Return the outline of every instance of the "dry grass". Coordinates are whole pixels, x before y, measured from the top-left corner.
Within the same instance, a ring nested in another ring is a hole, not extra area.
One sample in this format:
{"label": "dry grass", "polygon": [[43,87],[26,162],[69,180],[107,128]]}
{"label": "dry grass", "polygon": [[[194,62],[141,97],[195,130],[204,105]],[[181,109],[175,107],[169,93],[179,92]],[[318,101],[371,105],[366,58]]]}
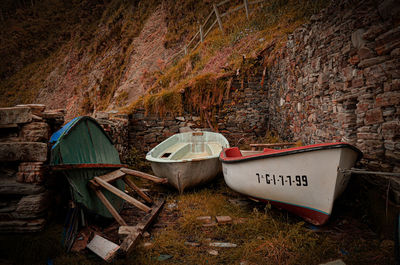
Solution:
{"label": "dry grass", "polygon": [[[348,209],[348,203],[338,202],[340,206],[335,208],[336,214],[328,225],[324,226],[319,234],[309,229],[309,225],[297,217],[268,205],[251,202],[246,206],[240,206],[229,201],[231,199],[244,199],[229,189],[221,177],[206,187],[201,187],[179,195],[173,190],[160,186],[152,187],[166,194],[167,202],[157,222],[169,224],[164,228],[154,228],[150,230],[151,238],[141,239],[130,257],[117,259],[112,264],[238,264],[242,261],[247,261],[253,264],[318,264],[340,258],[347,264],[393,264],[393,247],[382,247],[380,238],[363,224],[347,215],[341,216],[338,209],[355,211],[357,209]],[[60,242],[62,230],[61,225],[52,224],[45,232],[33,235],[0,236],[0,252],[4,262],[12,261],[16,264],[44,264],[49,257],[56,264],[107,264],[88,251],[77,254],[64,254]],[[195,218],[209,215],[213,217],[220,215],[227,215],[233,217],[234,223],[209,227],[205,227]],[[209,242],[228,242],[237,244],[237,248],[218,248],[209,246]],[[200,247],[187,246],[185,242],[200,242]],[[158,260],[160,255],[172,255],[170,259],[163,261]],[[217,250],[219,255],[213,256],[207,252],[211,249]],[[150,247],[143,247],[145,242],[153,243]],[[354,197],[354,192],[346,195]],[[176,207],[169,206],[176,203]],[[348,201],[355,198],[346,198]]]}

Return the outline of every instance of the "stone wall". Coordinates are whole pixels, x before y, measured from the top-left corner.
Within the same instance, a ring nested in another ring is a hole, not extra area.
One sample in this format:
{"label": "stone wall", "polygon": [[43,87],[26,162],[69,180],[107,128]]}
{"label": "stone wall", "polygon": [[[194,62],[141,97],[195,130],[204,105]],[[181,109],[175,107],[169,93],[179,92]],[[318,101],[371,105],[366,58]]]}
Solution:
{"label": "stone wall", "polygon": [[10,108],[0,108],[0,232],[28,232],[39,231],[44,227],[48,213],[47,211],[50,203],[49,198],[49,192],[45,185],[46,184],[47,170],[46,164],[49,154],[47,144],[52,133],[61,127],[64,121],[64,111],[45,111],[45,105],[40,105],[32,104],[30,105],[21,105]]}
{"label": "stone wall", "polygon": [[[319,14],[312,17],[310,22],[297,29],[288,38],[286,45],[277,52],[272,52],[273,49],[265,49],[263,56],[268,63],[267,80],[269,94],[267,98],[270,113],[269,120],[270,127],[284,137],[294,140],[301,140],[306,144],[339,141],[344,141],[354,144],[364,153],[363,166],[370,169],[393,172],[400,172],[400,28],[400,6],[398,1],[385,1],[381,2],[367,1],[334,1],[334,3]],[[394,200],[400,204],[400,181],[396,178],[391,178]]]}
{"label": "stone wall", "polygon": [[128,115],[119,113],[114,111],[109,112],[98,112],[93,115],[96,120],[102,127],[111,138],[113,141],[115,147],[118,151],[120,156],[121,162],[124,163],[129,151],[129,141],[128,128],[129,122]]}
{"label": "stone wall", "polygon": [[226,95],[222,102],[215,111],[213,117],[211,109],[209,112],[212,129],[205,118],[201,118],[199,114],[186,112],[178,116],[170,116],[162,117],[152,114],[146,115],[145,110],[141,109],[136,110],[129,118],[129,146],[133,147],[145,153],[162,141],[176,133],[194,130],[216,130],[224,135],[232,145],[255,142],[259,137],[265,137],[268,113],[268,107],[267,102],[262,99],[266,94],[266,88],[261,85],[262,77],[262,70],[258,69],[260,74],[243,80],[238,77],[233,77],[231,82],[227,82],[230,86],[229,95]]}

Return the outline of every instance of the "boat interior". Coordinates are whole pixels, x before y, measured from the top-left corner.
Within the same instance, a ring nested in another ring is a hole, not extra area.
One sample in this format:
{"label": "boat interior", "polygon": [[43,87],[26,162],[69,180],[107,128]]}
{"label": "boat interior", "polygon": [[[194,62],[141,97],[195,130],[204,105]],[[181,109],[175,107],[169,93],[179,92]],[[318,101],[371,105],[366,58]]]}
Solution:
{"label": "boat interior", "polygon": [[151,153],[151,157],[160,161],[182,160],[193,159],[197,159],[206,158],[212,156],[218,156],[223,148],[222,144],[217,137],[213,136],[207,135],[201,132],[192,132],[194,133],[180,135],[173,138],[164,142],[154,149]]}
{"label": "boat interior", "polygon": [[222,145],[218,143],[208,142],[197,142],[193,143],[189,142],[179,142],[167,148],[162,152],[160,154],[159,158],[167,160],[180,160],[198,158],[206,157],[216,155],[218,155],[222,149]]}

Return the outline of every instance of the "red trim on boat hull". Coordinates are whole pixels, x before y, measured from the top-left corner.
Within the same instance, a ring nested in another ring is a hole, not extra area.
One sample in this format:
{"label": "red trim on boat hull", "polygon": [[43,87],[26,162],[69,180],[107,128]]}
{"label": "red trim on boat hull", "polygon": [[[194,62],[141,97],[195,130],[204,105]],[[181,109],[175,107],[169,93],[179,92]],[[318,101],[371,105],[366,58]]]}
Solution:
{"label": "red trim on boat hull", "polygon": [[315,225],[321,225],[325,224],[328,220],[330,216],[321,212],[299,206],[284,203],[262,199],[256,198],[249,196],[250,197],[256,200],[264,202],[286,210],[290,212],[299,216],[309,222]]}

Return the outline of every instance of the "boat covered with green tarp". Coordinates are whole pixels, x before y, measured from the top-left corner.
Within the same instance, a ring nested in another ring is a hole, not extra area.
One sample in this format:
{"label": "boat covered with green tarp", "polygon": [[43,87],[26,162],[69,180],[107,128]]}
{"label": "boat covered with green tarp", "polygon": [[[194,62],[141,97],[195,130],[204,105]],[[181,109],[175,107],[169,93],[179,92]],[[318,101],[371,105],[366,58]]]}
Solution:
{"label": "boat covered with green tarp", "polygon": [[[98,198],[95,193],[89,186],[89,181],[96,176],[100,176],[122,167],[118,152],[114,146],[111,139],[95,119],[87,116],[82,116],[73,119],[52,135],[50,142],[52,144],[50,163],[53,170],[59,170],[64,173],[69,183],[73,200],[78,203],[84,206],[90,211],[108,218],[113,218],[107,209]],[[105,189],[101,191],[118,212],[121,210],[123,205],[123,200]],[[125,190],[125,183],[121,180],[117,180],[112,184],[121,190]]]}

